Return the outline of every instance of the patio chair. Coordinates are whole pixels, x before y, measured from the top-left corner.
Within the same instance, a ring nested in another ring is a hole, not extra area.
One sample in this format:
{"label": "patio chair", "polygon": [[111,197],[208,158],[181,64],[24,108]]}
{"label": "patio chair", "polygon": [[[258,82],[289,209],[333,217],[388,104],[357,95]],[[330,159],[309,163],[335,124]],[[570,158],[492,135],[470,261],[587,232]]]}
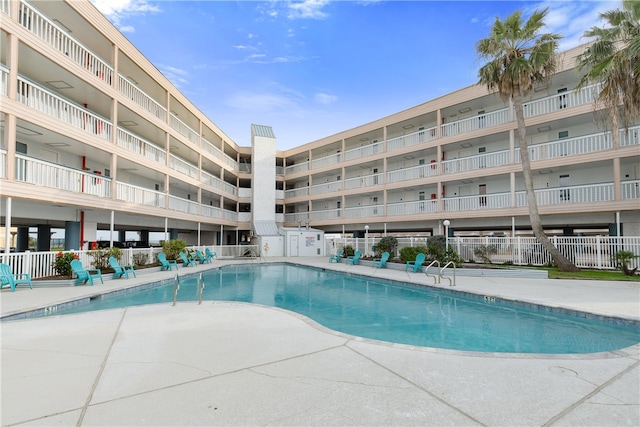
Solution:
{"label": "patio chair", "polygon": [[336,254],[331,255],[329,259],[329,262],[333,262],[334,261],[340,264],[343,252],[343,250],[341,247],[336,253]]}
{"label": "patio chair", "polygon": [[406,262],[405,271],[406,271],[411,268],[415,272],[422,271],[422,264],[424,263],[425,259],[425,254],[423,253],[417,253],[415,261],[408,261]]}
{"label": "patio chair", "polygon": [[200,250],[196,250],[196,255],[200,264],[211,263],[211,257],[209,257],[203,254]]}
{"label": "patio chair", "polygon": [[390,252],[384,252],[381,256],[381,258],[374,258],[372,261],[372,267],[385,268],[387,267],[387,262],[390,256]]}
{"label": "patio chair", "polygon": [[133,273],[133,277],[137,277],[136,276],[133,265],[120,265],[117,259],[113,256],[109,258],[109,263],[111,267],[114,271],[113,278],[115,279],[119,278],[123,276],[127,279],[129,278],[129,272]]}
{"label": "patio chair", "polygon": [[10,286],[12,292],[15,292],[15,289],[18,284],[28,284],[31,290],[32,288],[32,284],[30,274],[26,273],[18,274],[13,274],[12,271],[11,266],[7,264],[0,264],[0,287]]}
{"label": "patio chair", "polygon": [[209,248],[205,248],[205,254],[210,260],[217,257],[217,256],[216,252],[212,252]]}
{"label": "patio chair", "polygon": [[72,260],[70,264],[73,274],[75,274],[77,278],[75,284],[75,285],[79,285],[81,283],[85,285],[88,281],[92,287],[94,284],[94,277],[99,278],[102,284],[104,282],[101,273],[101,269],[88,269],[84,268],[81,261],[77,260]]}
{"label": "patio chair", "polygon": [[353,257],[347,257],[346,262],[353,265],[357,265],[359,262],[360,258],[362,255],[361,251],[357,250],[359,251],[356,251]]}
{"label": "patio chair", "polygon": [[178,268],[177,261],[175,260],[168,260],[166,259],[166,255],[161,252],[157,254],[157,258],[158,260],[161,264],[161,271],[166,270],[170,271],[173,269],[174,265],[177,270]]}
{"label": "patio chair", "polygon": [[179,255],[182,261],[183,261],[183,265],[184,267],[191,266],[196,266],[196,260],[191,258],[184,253],[185,252],[180,252]]}

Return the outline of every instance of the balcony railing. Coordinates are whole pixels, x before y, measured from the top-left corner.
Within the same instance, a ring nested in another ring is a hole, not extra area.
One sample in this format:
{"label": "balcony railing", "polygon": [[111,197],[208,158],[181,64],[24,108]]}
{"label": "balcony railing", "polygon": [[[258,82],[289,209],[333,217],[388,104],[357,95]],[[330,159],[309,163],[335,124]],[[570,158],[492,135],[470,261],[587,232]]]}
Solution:
{"label": "balcony railing", "polygon": [[234,170],[238,170],[238,163],[233,159],[229,156],[223,153],[220,149],[215,146],[210,142],[203,138],[203,142],[202,147],[205,151],[211,154],[216,158],[217,158],[234,169]]}
{"label": "balcony railing", "polygon": [[284,214],[284,215],[285,222],[291,222],[296,223],[300,222],[302,223],[308,219],[309,217],[309,212],[299,212],[295,213],[290,213]]}
{"label": "balcony railing", "polygon": [[110,84],[113,78],[113,70],[109,65],[72,37],[65,31],[38,11],[25,2],[20,2],[19,23],[57,50],[63,53],[76,63],[87,69],[92,74]]}
{"label": "balcony railing", "polygon": [[6,68],[0,65],[0,95],[7,96],[8,94],[8,82],[9,70]]}
{"label": "balcony railing", "polygon": [[176,116],[175,114],[171,113],[170,118],[170,126],[179,133],[187,138],[191,142],[199,146],[199,133],[194,130]]}
{"label": "balcony railing", "polygon": [[[322,220],[329,220],[336,219],[340,218],[341,214],[341,209],[329,209],[327,210],[312,211],[308,213],[311,220],[321,221]],[[305,212],[304,221],[307,217]]]}
{"label": "balcony railing", "polygon": [[345,160],[350,160],[357,159],[368,156],[376,154],[383,152],[384,148],[383,142],[377,142],[371,144],[356,148],[345,151]]}
{"label": "balcony railing", "polygon": [[309,170],[309,162],[305,162],[303,163],[296,164],[289,166],[285,167],[285,175],[290,175],[295,173]]}
{"label": "balcony railing", "polygon": [[169,154],[169,166],[173,169],[186,175],[199,180],[200,172],[199,168],[172,154]]}
{"label": "balcony railing", "polygon": [[384,216],[384,205],[371,205],[369,206],[349,207],[345,208],[345,218],[362,218]]}
{"label": "balcony railing", "polygon": [[166,150],[165,150],[146,140],[122,128],[117,128],[117,142],[118,146],[126,149],[133,153],[140,155],[146,158],[164,165],[166,164]]}
{"label": "balcony railing", "polygon": [[93,174],[25,156],[20,154],[16,154],[16,180],[33,184],[39,186],[64,190],[77,193],[83,193],[105,198],[110,197],[110,183],[111,179]]}
{"label": "balcony railing", "polygon": [[640,199],[640,180],[633,180],[631,181],[625,181],[621,183],[621,198],[624,199],[634,199],[632,200]]}
{"label": "balcony railing", "polygon": [[438,205],[437,200],[420,200],[420,201],[389,203],[387,206],[387,216],[392,216],[411,215],[429,213],[434,213],[438,211]]}
{"label": "balcony railing", "polygon": [[224,187],[224,181],[221,179],[207,172],[203,171],[202,172],[201,179],[203,183],[223,191]]}
{"label": "balcony railing", "polygon": [[426,177],[433,176],[437,175],[438,172],[436,163],[428,165],[421,165],[409,168],[396,170],[391,171],[387,172],[387,181],[388,183],[419,179]]}
{"label": "balcony railing", "polygon": [[447,160],[441,162],[441,169],[444,174],[456,173],[461,172],[505,165],[510,164],[510,150],[503,150],[494,152],[470,156],[457,159]]}
{"label": "balcony railing", "polygon": [[506,123],[509,121],[509,108],[503,109],[460,120],[453,122],[441,125],[442,136],[450,136],[475,131],[483,128],[490,127]]}
{"label": "balcony railing", "polygon": [[[612,148],[611,138],[609,131],[572,138],[562,139],[546,143],[529,145],[529,155],[531,161],[541,160],[581,154],[607,150]],[[516,163],[521,161],[520,153],[520,149],[516,147],[515,154]]]}
{"label": "balcony railing", "polygon": [[116,182],[116,197],[118,200],[141,205],[164,208],[166,203],[165,193],[136,186],[120,182]]}
{"label": "balcony railing", "polygon": [[507,208],[511,206],[511,197],[510,193],[497,193],[493,194],[452,197],[447,197],[443,199],[443,206],[445,211],[464,211]]}
{"label": "balcony railing", "polygon": [[638,126],[629,127],[628,132],[624,129],[620,129],[620,146],[622,147],[634,145],[640,145],[640,125]]}
{"label": "balcony railing", "polygon": [[[595,184],[561,187],[535,190],[536,200],[539,206],[548,205],[577,204],[580,203],[596,203],[610,201],[614,200],[614,183],[603,183],[601,184]],[[527,206],[526,194],[523,190],[516,193],[516,204],[518,207]]]}
{"label": "balcony railing", "polygon": [[431,141],[437,139],[437,127],[432,127],[430,128],[421,130],[405,135],[399,137],[395,137],[387,140],[387,151],[391,151]]}
{"label": "balcony railing", "polygon": [[310,194],[312,195],[328,193],[342,190],[342,181],[337,181],[335,182],[326,183],[315,185],[310,187]]}
{"label": "balcony railing", "polygon": [[111,140],[112,126],[110,122],[86,109],[63,98],[22,77],[18,77],[18,83],[17,100],[26,105],[48,115],[84,131],[95,135],[109,141]]}
{"label": "balcony railing", "polygon": [[194,201],[186,199],[171,195],[169,195],[169,203],[168,208],[172,210],[194,214],[200,214],[200,204]]}
{"label": "balcony railing", "polygon": [[222,218],[222,210],[221,208],[208,205],[201,205],[201,215],[204,216],[212,218]]}
{"label": "balcony railing", "polygon": [[299,197],[304,196],[308,196],[309,194],[309,187],[302,187],[300,188],[296,188],[288,190],[285,191],[285,197],[286,199]]}
{"label": "balcony railing", "polygon": [[347,179],[345,181],[345,190],[357,188],[361,188],[378,185],[383,183],[383,174],[379,173],[375,174]]}
{"label": "balcony railing", "polygon": [[118,83],[118,90],[128,98],[132,100],[139,106],[164,122],[166,121],[167,109],[157,102],[124,76],[119,75]]}
{"label": "balcony railing", "polygon": [[341,160],[341,153],[335,153],[330,155],[312,160],[311,165],[311,169],[315,169],[335,164],[339,163]]}
{"label": "balcony railing", "polygon": [[7,159],[7,155],[5,150],[0,149],[0,178],[7,178],[7,172],[6,167]]}
{"label": "balcony railing", "polygon": [[596,100],[600,91],[601,84],[589,85],[578,90],[566,91],[539,99],[524,103],[523,110],[525,118],[546,114],[564,109],[592,103]]}
{"label": "balcony railing", "polygon": [[238,220],[238,213],[236,212],[224,209],[223,212],[223,217],[225,220],[236,221]]}

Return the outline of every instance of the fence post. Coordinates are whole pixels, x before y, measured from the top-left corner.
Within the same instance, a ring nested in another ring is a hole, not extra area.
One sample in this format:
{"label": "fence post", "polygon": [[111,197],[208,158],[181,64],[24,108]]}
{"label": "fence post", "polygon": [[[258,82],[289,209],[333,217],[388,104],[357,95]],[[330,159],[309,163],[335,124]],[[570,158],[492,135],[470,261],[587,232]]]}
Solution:
{"label": "fence post", "polygon": [[601,240],[601,236],[599,235],[596,236],[597,264],[599,269],[601,268],[602,264],[602,255]]}

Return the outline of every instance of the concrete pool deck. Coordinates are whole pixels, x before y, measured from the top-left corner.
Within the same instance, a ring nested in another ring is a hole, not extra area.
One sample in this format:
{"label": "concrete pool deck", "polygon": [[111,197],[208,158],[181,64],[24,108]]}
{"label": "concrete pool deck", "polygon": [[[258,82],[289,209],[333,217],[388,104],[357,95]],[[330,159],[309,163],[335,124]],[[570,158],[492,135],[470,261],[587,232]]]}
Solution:
{"label": "concrete pool deck", "polygon": [[[248,304],[205,301],[200,305],[193,303],[164,304],[1,322],[1,425],[271,425],[449,425],[528,426],[559,425],[640,426],[640,345],[613,352],[579,355],[537,355],[464,352],[382,343],[333,332],[302,316],[279,309]],[[632,282],[577,281],[458,276],[454,290],[640,321],[640,283]],[[1,316],[47,307],[116,289],[173,279],[175,272],[154,271],[139,270],[137,279],[108,280],[94,286],[69,286],[67,282],[38,284],[31,290],[20,285],[14,294],[5,288],[0,294]],[[331,263],[324,258],[271,259],[432,286],[433,280],[423,274]],[[180,268],[177,274],[195,274],[212,266]],[[215,260],[213,267],[236,262]],[[434,287],[449,288],[447,281]]]}

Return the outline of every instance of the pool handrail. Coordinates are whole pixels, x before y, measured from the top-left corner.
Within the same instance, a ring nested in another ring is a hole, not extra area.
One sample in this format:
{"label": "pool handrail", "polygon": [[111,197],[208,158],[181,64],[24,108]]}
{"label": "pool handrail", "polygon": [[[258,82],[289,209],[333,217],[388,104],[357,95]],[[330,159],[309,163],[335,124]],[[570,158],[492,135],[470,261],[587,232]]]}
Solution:
{"label": "pool handrail", "polygon": [[443,272],[448,266],[452,265],[453,267],[453,283],[450,277],[444,277],[445,279],[449,280],[449,286],[455,286],[456,270],[456,266],[454,262],[453,261],[449,261],[441,268],[439,272],[440,278],[442,278],[443,276]]}
{"label": "pool handrail", "polygon": [[[424,272],[427,277],[433,277],[434,279],[434,284],[436,284],[440,283],[441,276],[440,269],[440,264],[438,260],[433,260],[424,270]],[[433,264],[437,265],[438,270],[438,274],[436,275],[429,275],[428,272],[429,268],[430,268],[435,265]]]}

